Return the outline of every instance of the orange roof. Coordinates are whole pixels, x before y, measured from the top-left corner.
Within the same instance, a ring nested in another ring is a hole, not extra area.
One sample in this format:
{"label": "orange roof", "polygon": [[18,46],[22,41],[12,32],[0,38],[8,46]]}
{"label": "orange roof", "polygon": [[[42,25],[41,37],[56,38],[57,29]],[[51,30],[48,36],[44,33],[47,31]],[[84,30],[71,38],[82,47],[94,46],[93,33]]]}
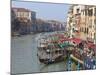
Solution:
{"label": "orange roof", "polygon": [[16,10],[20,12],[30,12],[30,10],[28,9],[23,8],[19,8],[13,7],[12,10]]}

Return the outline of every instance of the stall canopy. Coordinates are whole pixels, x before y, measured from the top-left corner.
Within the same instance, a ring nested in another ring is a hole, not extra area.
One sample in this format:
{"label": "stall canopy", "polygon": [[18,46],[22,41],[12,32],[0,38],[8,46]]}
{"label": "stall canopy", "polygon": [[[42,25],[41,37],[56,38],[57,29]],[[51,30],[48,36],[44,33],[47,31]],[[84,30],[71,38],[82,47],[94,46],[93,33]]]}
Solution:
{"label": "stall canopy", "polygon": [[88,42],[87,46],[88,44],[88,48],[94,49],[95,50],[96,49],[96,45],[92,43]]}
{"label": "stall canopy", "polygon": [[82,39],[76,38],[71,38],[70,41],[76,44],[78,44],[82,42]]}

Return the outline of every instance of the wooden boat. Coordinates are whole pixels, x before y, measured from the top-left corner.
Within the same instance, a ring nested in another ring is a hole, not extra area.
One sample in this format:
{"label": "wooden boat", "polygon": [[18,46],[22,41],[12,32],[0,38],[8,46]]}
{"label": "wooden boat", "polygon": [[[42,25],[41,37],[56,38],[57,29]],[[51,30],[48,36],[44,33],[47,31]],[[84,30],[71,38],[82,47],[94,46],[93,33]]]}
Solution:
{"label": "wooden boat", "polygon": [[51,50],[51,52],[48,48],[47,50],[47,47],[38,47],[38,53],[39,61],[46,64],[49,64],[61,61],[65,58],[63,58],[63,52],[62,54],[63,50]]}
{"label": "wooden boat", "polygon": [[[37,54],[40,62],[47,64],[49,64],[62,61],[68,56],[68,54],[72,52],[73,49],[74,51],[74,45],[70,45],[68,42],[68,41],[67,37],[66,40],[65,38],[66,37],[62,37],[60,34],[60,36],[56,35],[50,35],[50,37],[43,39],[45,38],[40,39],[40,40],[39,44],[37,48],[38,48],[38,50]],[[64,41],[62,42],[62,40]],[[55,37],[56,36],[58,37]],[[64,40],[63,39],[65,39],[65,40]]]}

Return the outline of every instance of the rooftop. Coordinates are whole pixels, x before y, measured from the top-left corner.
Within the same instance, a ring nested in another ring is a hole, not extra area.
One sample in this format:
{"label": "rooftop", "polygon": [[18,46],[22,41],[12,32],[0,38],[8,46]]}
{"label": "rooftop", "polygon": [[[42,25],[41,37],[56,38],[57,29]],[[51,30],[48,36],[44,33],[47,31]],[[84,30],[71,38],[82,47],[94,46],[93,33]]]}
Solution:
{"label": "rooftop", "polygon": [[30,12],[30,10],[29,9],[21,8],[12,7],[12,10],[14,10],[22,12]]}

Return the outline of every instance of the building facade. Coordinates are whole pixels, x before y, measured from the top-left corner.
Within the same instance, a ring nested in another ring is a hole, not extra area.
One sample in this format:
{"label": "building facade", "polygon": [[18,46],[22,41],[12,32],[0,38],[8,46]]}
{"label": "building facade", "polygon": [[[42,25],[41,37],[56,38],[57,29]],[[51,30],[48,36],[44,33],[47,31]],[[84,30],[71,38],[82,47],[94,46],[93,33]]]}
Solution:
{"label": "building facade", "polygon": [[59,22],[61,21],[53,20],[47,20],[46,22],[50,24],[51,26],[51,30],[54,31],[64,31],[65,29],[65,25],[66,27],[65,23]]}
{"label": "building facade", "polygon": [[14,12],[16,16],[20,21],[25,22],[31,21],[31,15],[32,17],[31,12],[31,11],[27,9],[23,8],[12,8],[12,9]]}
{"label": "building facade", "polygon": [[35,24],[36,16],[36,12],[32,11],[28,10],[30,9],[20,8],[12,8],[11,11],[11,17],[12,25],[12,29],[13,31],[12,32],[19,34],[27,34],[32,32],[33,30],[33,25]]}
{"label": "building facade", "polygon": [[[90,40],[95,42],[96,28],[96,6],[91,5],[87,6],[89,5],[72,5],[69,10],[67,18],[67,29],[70,35],[70,37],[75,36],[73,37],[79,36],[80,38],[84,39],[88,39],[87,38],[90,39],[92,39]],[[86,37],[84,38],[81,37]]]}
{"label": "building facade", "polygon": [[66,28],[68,29],[66,29],[68,33],[67,33],[70,38],[72,38],[74,34],[73,33],[74,24],[73,17],[73,8],[72,7],[74,6],[70,7],[69,11],[67,15],[67,23]]}

